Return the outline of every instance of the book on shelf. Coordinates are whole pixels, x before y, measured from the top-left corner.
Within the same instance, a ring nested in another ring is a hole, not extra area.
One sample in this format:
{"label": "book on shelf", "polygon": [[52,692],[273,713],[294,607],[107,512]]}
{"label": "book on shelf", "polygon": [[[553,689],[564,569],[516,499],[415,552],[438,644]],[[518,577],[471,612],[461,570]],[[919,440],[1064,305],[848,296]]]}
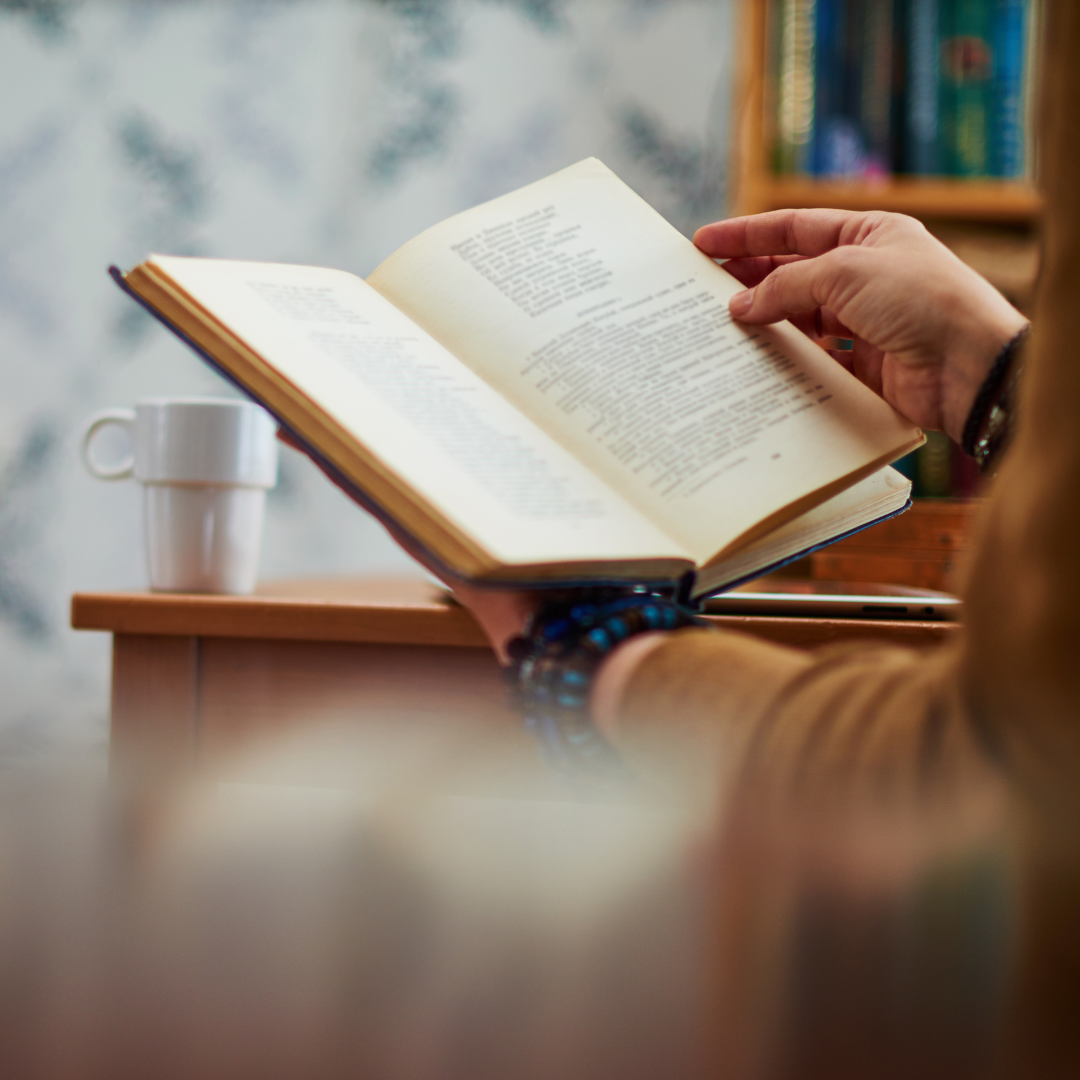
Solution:
{"label": "book on shelf", "polygon": [[932,175],[942,172],[941,75],[941,21],[939,13],[940,0],[908,0],[906,30],[906,97],[904,115],[906,124],[903,151],[900,164],[903,171],[915,174]]}
{"label": "book on shelf", "polygon": [[1031,101],[1041,0],[775,0],[770,9],[770,64],[776,135],[775,169],[781,173],[873,180],[899,174],[1021,179],[1030,175]]}
{"label": "book on shelf", "polygon": [[1024,133],[1026,116],[1025,90],[1028,82],[1025,71],[1025,48],[1031,15],[1030,6],[1025,0],[999,0],[999,8],[993,25],[991,46],[994,59],[994,74],[990,116],[991,129],[989,170],[991,175],[1006,178],[1020,178],[1025,175],[1027,156]]}
{"label": "book on shelf", "polygon": [[771,8],[771,16],[776,20],[774,33],[770,37],[774,44],[773,65],[776,75],[775,101],[776,105],[775,171],[784,174],[806,173],[810,171],[815,109],[815,49],[816,43],[815,0],[780,0]]}
{"label": "book on shelf", "polygon": [[910,483],[887,465],[921,443],[923,435],[790,324],[747,328],[732,321],[727,300],[742,287],[594,158],[428,228],[385,260],[366,280],[335,269],[156,255],[116,279],[179,336],[259,402],[363,504],[453,575],[490,583],[675,582],[696,571],[695,596],[730,586],[903,509],[909,502]]}
{"label": "book on shelf", "polygon": [[943,139],[944,173],[959,176],[984,176],[990,174],[993,86],[996,59],[993,48],[993,23],[999,4],[985,0],[940,0],[942,14],[941,49],[941,108]]}
{"label": "book on shelf", "polygon": [[815,109],[812,163],[816,176],[881,178],[891,173],[894,156],[895,12],[892,0],[871,0],[867,3],[855,3],[850,0],[816,0],[817,45],[815,51]]}

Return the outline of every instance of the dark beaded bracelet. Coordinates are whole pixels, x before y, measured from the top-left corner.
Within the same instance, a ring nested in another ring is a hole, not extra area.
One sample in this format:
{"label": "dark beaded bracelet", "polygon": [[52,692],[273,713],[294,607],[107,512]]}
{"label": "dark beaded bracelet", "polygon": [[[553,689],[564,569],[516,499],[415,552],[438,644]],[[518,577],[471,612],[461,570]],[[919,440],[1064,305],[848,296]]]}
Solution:
{"label": "dark beaded bracelet", "polygon": [[1009,442],[1015,425],[1015,397],[1021,371],[1018,354],[1030,330],[1029,324],[1012,337],[999,354],[977,394],[964,426],[961,445],[965,453],[976,459],[981,473],[991,473],[998,458]]}
{"label": "dark beaded bracelet", "polygon": [[650,631],[708,625],[688,607],[659,593],[596,590],[545,604],[531,619],[526,636],[515,638],[508,647],[513,662],[509,672],[518,707],[524,713],[526,725],[538,737],[552,763],[564,777],[576,780],[622,781],[629,776],[615,750],[592,724],[588,708],[593,679],[601,664],[618,645],[634,635]]}

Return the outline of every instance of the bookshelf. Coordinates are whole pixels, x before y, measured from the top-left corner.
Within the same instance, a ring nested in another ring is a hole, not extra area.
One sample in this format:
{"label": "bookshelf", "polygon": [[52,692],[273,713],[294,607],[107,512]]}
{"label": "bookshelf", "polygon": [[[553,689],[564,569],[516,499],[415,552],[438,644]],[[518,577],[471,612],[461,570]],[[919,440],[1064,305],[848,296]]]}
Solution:
{"label": "bookshelf", "polygon": [[749,177],[745,188],[739,187],[738,213],[754,213],[775,209],[825,206],[856,211],[881,210],[903,213],[920,218],[994,222],[1028,225],[1037,221],[1041,210],[1041,200],[1037,192],[1027,185],[1004,181],[921,178],[898,178],[880,183],[832,181],[795,177],[779,177],[763,172]]}
{"label": "bookshelf", "polygon": [[[775,0],[742,0],[739,15],[740,68],[737,74],[732,214],[750,214],[785,208],[827,207],[857,211],[883,210],[908,214],[923,220],[934,234],[1022,310],[1030,313],[1038,264],[1036,233],[1042,213],[1042,199],[1034,186],[1026,182],[976,178],[898,176],[878,179],[835,179],[776,173],[772,167],[776,137],[776,92],[770,84],[770,10]],[[965,513],[963,501],[980,488],[971,462],[943,436],[931,432],[926,446],[900,467],[915,480],[916,503],[930,513]],[[895,559],[874,571],[860,545],[880,546],[886,531],[876,527],[850,545],[830,549],[812,568],[802,567],[800,573],[871,581],[894,580],[913,585],[945,587],[946,569],[930,560],[916,575],[909,566],[898,579]],[[915,542],[911,536],[896,534],[897,551]],[[844,553],[852,558],[835,562]]]}
{"label": "bookshelf", "polygon": [[882,210],[906,213],[921,219],[1027,227],[1033,229],[1041,215],[1042,201],[1034,187],[1027,183],[997,180],[906,177],[880,181],[839,181],[773,174],[769,162],[774,133],[771,117],[772,92],[768,84],[768,26],[769,0],[741,0],[739,40],[747,45],[742,51],[736,100],[736,141],[737,159],[732,209],[735,214],[751,214],[775,209],[821,206],[854,210]]}

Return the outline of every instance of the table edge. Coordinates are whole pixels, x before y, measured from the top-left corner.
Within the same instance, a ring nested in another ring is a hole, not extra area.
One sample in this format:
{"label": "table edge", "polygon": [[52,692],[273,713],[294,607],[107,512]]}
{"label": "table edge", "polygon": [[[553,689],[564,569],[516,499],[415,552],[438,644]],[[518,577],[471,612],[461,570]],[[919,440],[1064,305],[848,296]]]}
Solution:
{"label": "table edge", "polygon": [[188,596],[170,596],[139,594],[75,594],[71,601],[71,628],[153,636],[185,636],[202,637],[482,647],[488,643],[478,624],[465,609],[449,605],[346,604],[287,598]]}
{"label": "table edge", "polygon": [[[481,629],[468,611],[450,604],[406,605],[317,602],[286,598],[226,597],[75,593],[71,602],[71,628],[131,635],[278,640],[476,648],[489,646]],[[950,640],[961,628],[958,623],[905,620],[838,619],[776,616],[710,615],[706,620],[718,628],[746,633],[778,643],[810,648],[839,641],[862,640],[919,646]]]}

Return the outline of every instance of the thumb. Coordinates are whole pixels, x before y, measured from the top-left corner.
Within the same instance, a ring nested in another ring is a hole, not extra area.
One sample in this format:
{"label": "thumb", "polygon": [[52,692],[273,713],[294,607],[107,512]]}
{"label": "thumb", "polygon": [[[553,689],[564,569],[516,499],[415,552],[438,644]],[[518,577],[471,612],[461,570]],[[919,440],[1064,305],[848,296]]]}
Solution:
{"label": "thumb", "polygon": [[832,289],[835,267],[830,253],[821,257],[793,262],[778,267],[758,285],[734,295],[729,302],[729,309],[733,318],[752,324],[767,324],[805,314],[827,306]]}

